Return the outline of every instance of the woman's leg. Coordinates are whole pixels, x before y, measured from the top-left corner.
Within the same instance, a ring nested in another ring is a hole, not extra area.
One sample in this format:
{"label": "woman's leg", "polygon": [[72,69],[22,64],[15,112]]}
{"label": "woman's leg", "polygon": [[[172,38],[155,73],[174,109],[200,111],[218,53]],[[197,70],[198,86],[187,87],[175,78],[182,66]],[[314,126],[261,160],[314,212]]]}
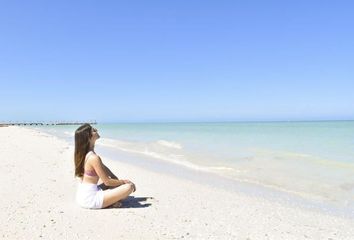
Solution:
{"label": "woman's leg", "polygon": [[128,197],[134,190],[133,184],[129,183],[125,184],[124,184],[113,189],[103,191],[104,195],[104,198],[102,208],[105,208],[115,203]]}

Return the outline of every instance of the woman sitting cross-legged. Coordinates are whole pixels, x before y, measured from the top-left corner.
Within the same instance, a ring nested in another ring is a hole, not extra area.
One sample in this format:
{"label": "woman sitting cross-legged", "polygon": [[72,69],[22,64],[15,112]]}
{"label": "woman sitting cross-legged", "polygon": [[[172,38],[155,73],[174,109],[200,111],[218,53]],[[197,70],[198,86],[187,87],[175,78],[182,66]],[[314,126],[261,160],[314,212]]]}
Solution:
{"label": "woman sitting cross-legged", "polygon": [[76,197],[76,201],[81,207],[93,209],[99,209],[111,206],[119,207],[122,203],[118,202],[128,197],[131,193],[135,191],[135,184],[128,180],[119,180],[103,163],[100,157],[94,151],[95,142],[100,136],[98,133],[97,129],[93,128],[90,124],[84,124],[75,131],[75,152],[74,156],[75,160],[75,176],[80,178],[80,183],[79,181]]}

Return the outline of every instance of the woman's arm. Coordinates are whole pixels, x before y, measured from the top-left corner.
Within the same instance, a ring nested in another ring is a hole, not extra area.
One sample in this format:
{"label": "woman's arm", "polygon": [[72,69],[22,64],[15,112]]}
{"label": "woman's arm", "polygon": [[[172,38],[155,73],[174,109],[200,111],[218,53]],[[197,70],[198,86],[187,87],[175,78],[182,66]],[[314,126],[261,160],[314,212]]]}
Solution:
{"label": "woman's arm", "polygon": [[114,173],[106,166],[102,163],[103,167],[110,178],[114,179],[118,179],[118,177],[114,175]]}
{"label": "woman's arm", "polygon": [[[124,181],[120,180],[116,178],[110,178],[99,156],[95,155],[92,155],[88,160],[92,166],[95,170],[99,178],[103,181],[104,185],[109,186],[115,187],[124,184]],[[111,172],[108,168],[109,172]]]}

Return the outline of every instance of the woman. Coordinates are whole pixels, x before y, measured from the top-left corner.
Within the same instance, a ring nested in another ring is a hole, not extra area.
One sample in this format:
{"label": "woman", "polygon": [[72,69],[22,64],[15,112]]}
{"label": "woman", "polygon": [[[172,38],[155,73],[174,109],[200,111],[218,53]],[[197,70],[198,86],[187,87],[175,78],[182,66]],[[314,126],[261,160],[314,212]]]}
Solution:
{"label": "woman", "polygon": [[[113,205],[118,207],[121,205],[119,201],[124,199],[130,195],[131,193],[135,191],[135,186],[130,180],[119,180],[102,162],[99,156],[94,151],[95,141],[100,138],[100,136],[95,128],[94,128],[89,124],[84,124],[75,131],[75,152],[74,156],[75,160],[75,176],[80,178],[80,180],[77,191],[76,200],[81,207],[95,209],[105,208]],[[97,185],[103,183],[108,189],[104,190]]]}

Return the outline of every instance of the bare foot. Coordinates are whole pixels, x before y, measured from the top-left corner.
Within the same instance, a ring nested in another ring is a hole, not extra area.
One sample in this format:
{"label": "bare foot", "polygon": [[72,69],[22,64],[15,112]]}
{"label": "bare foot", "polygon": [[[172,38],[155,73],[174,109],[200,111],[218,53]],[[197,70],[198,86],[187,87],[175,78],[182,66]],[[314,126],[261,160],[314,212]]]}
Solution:
{"label": "bare foot", "polygon": [[122,203],[118,201],[118,202],[115,203],[110,206],[110,208],[120,208],[122,205]]}

